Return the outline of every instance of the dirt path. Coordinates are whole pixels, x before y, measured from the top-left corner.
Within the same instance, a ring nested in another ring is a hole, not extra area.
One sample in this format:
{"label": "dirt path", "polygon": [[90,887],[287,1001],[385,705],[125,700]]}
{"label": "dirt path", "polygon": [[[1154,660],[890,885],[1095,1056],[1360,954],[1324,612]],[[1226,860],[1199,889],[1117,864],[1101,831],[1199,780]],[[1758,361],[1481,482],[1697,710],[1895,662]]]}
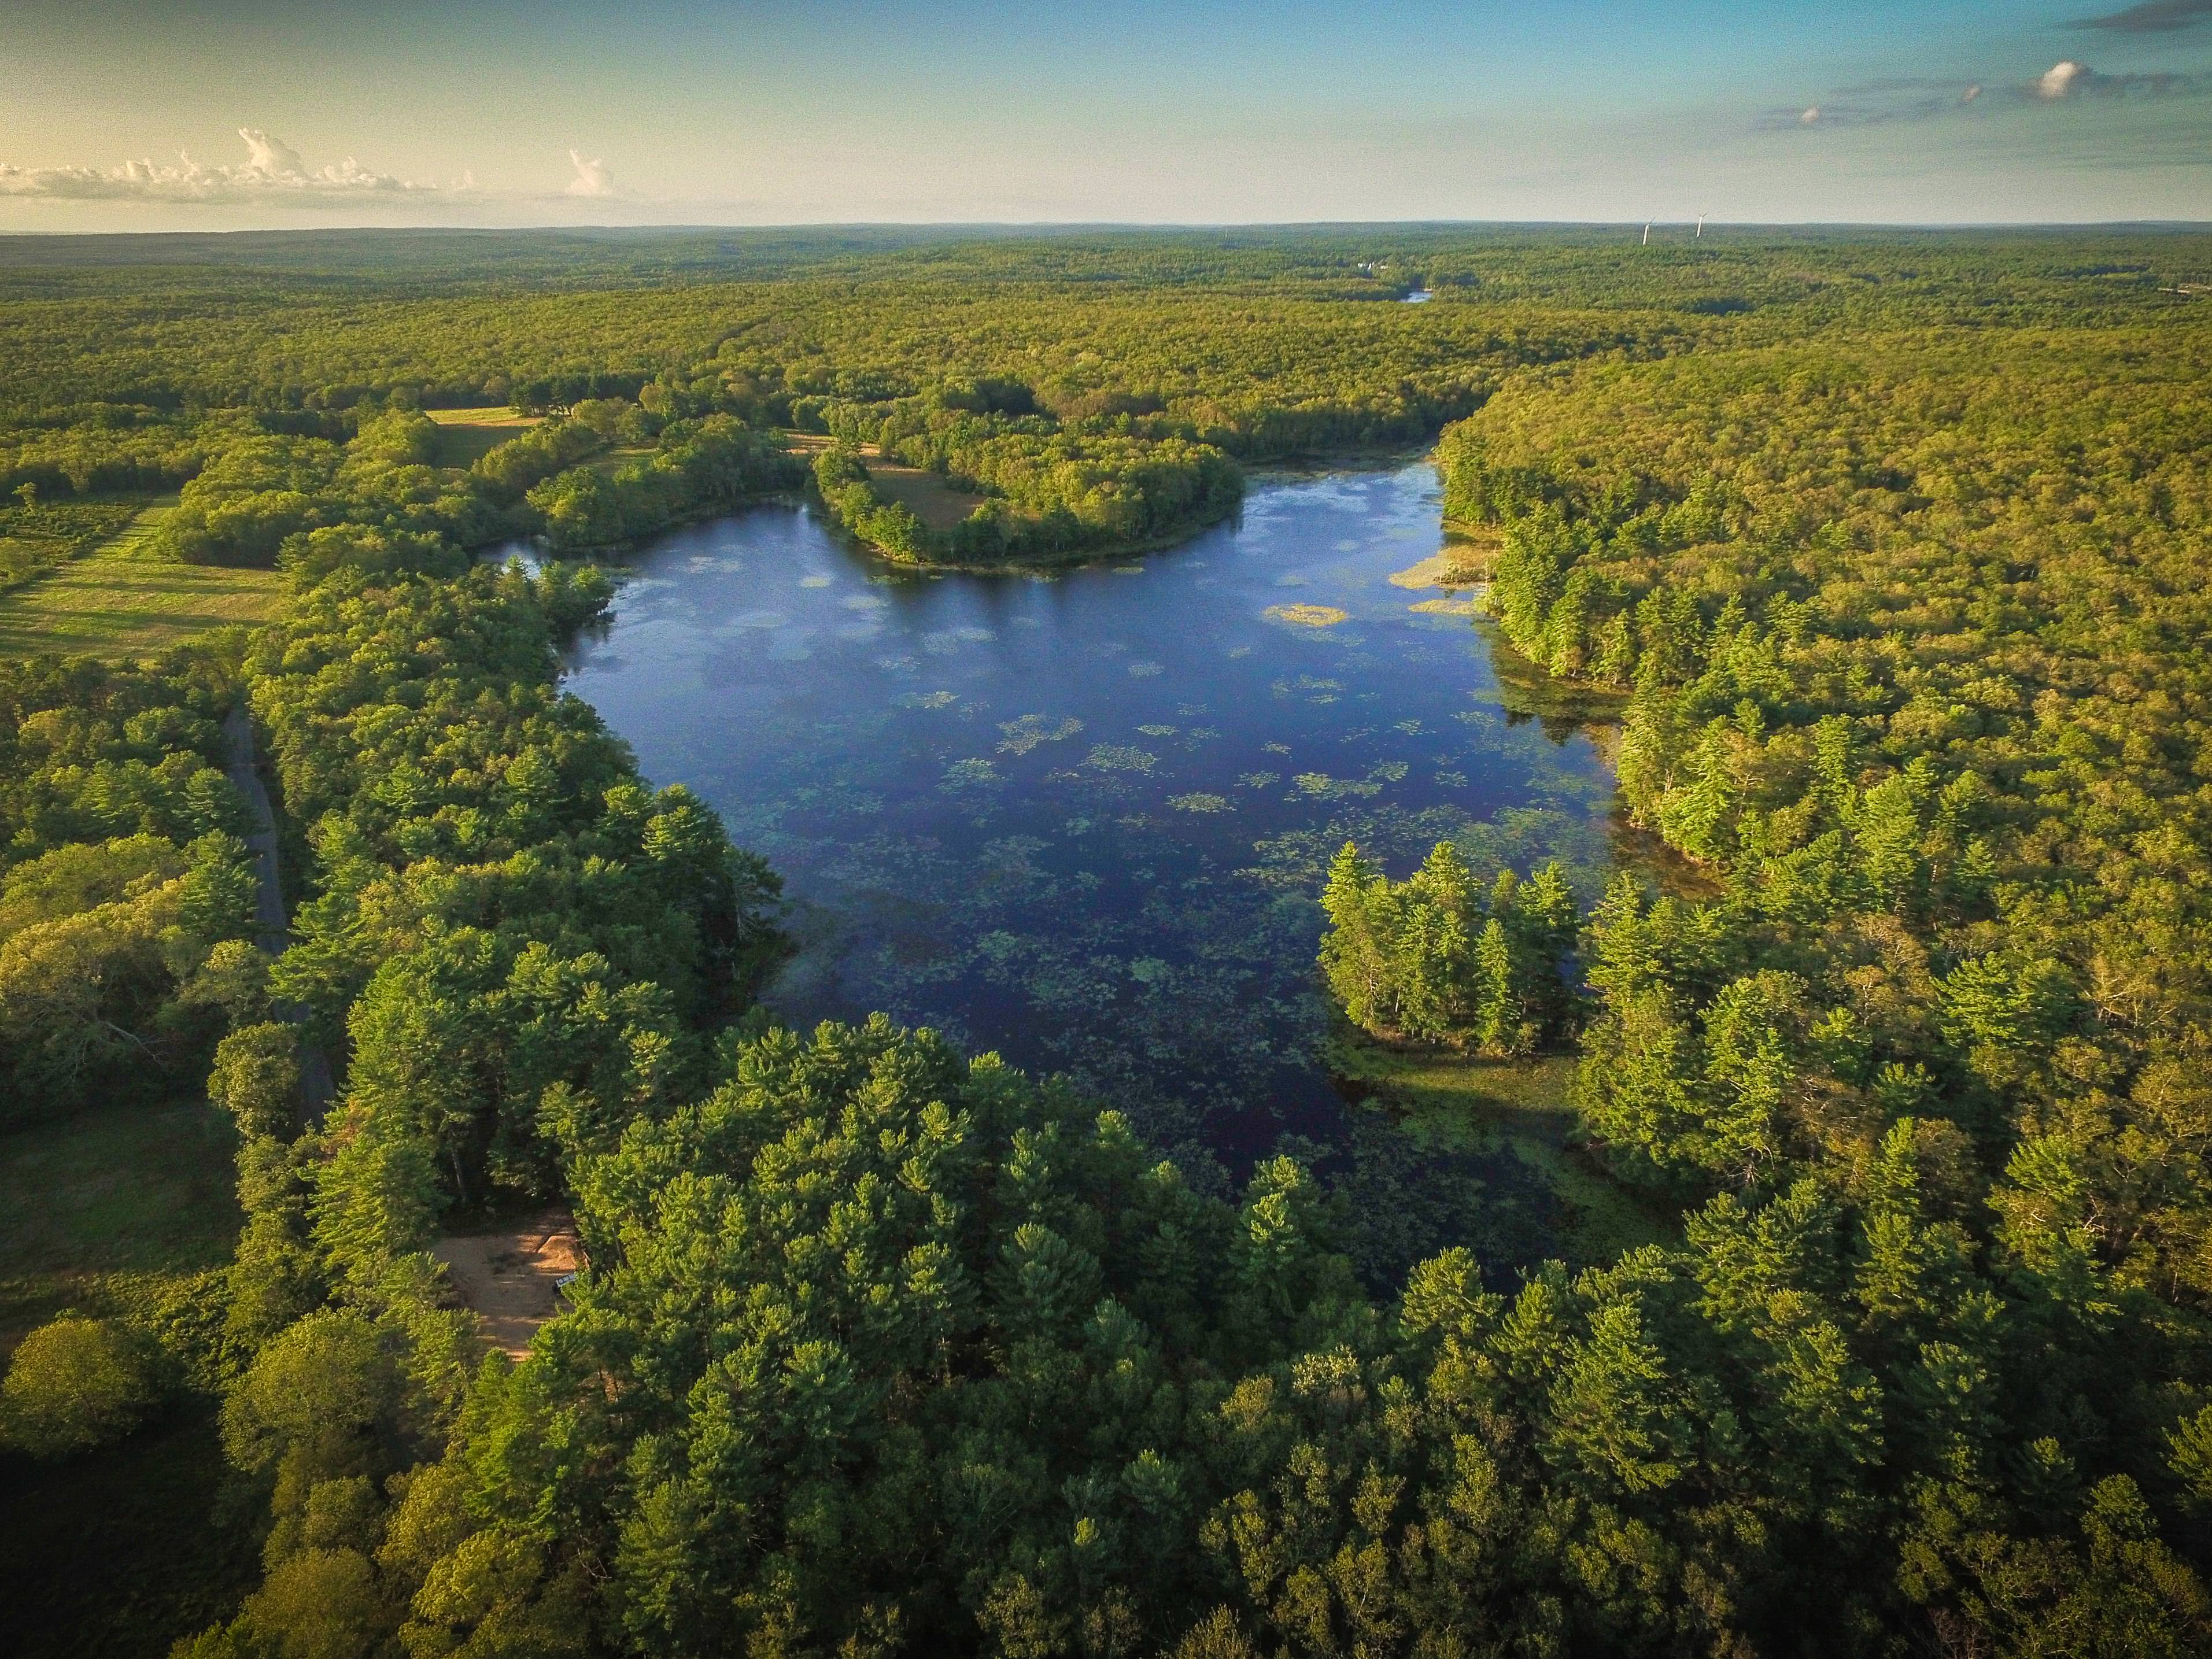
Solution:
{"label": "dirt path", "polygon": [[527,1352],[532,1336],[557,1314],[561,1279],[585,1265],[573,1214],[556,1206],[512,1229],[488,1234],[447,1237],[434,1248],[461,1303],[477,1315],[486,1343],[519,1359]]}
{"label": "dirt path", "polygon": [[[251,718],[242,701],[225,717],[224,732],[228,745],[227,774],[248,804],[257,828],[247,838],[257,868],[256,917],[257,944],[271,957],[282,953],[289,940],[289,924],[280,879],[278,841],[271,803],[256,767]],[[319,1125],[336,1092],[327,1057],[317,1045],[301,1042],[300,1052],[303,1104],[308,1125]],[[296,1024],[305,1018],[305,1010],[285,1004],[276,1010],[280,1017]]]}

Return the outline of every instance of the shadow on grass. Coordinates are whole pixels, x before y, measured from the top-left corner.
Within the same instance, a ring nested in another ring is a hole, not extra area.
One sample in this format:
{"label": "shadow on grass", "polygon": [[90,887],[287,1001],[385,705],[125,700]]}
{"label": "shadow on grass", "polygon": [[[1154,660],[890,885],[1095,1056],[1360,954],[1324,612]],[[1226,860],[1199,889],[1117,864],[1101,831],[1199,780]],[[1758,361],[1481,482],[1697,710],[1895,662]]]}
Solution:
{"label": "shadow on grass", "polygon": [[111,1449],[54,1465],[0,1453],[0,1607],[5,1607],[6,1650],[18,1659],[161,1659],[175,1640],[231,1615],[257,1579],[260,1505],[231,1493],[212,1401],[201,1396]]}

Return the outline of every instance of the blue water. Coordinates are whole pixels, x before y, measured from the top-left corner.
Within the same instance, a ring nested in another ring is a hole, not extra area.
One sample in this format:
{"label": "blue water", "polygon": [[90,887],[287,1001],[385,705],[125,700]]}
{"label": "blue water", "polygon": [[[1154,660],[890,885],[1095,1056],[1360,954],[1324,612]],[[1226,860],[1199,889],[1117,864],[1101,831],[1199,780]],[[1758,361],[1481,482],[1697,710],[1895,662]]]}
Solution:
{"label": "blue water", "polygon": [[1587,889],[1602,878],[1613,784],[1594,739],[1509,717],[1468,599],[1404,574],[1443,545],[1435,474],[1419,464],[1382,471],[1256,477],[1240,519],[1167,552],[1053,574],[915,574],[855,549],[805,507],[769,507],[668,534],[635,556],[606,631],[575,648],[568,684],[634,744],[648,777],[694,788],[783,874],[799,953],[769,992],[770,1007],[794,1024],[882,1011],[1037,1071],[1063,1071],[1186,1157],[1239,1170],[1288,1133],[1340,1148],[1355,1119],[1312,1055],[1328,1018],[1315,968],[1322,868],[1348,837],[1401,874],[1448,835],[1480,862],[1563,857]]}

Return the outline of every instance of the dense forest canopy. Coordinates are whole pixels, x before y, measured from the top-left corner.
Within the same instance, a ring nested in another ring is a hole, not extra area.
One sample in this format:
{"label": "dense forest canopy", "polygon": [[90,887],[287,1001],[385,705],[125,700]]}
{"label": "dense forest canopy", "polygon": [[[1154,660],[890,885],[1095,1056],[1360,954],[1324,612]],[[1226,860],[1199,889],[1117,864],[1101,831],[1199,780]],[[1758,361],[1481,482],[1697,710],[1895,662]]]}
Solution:
{"label": "dense forest canopy", "polygon": [[[1243,232],[424,234],[0,242],[0,483],[24,515],[178,495],[146,556],[279,568],[294,591],[277,621],[155,663],[13,663],[0,676],[0,1075],[10,1121],[196,1085],[236,1121],[242,1234],[194,1302],[76,1308],[17,1346],[0,1413],[15,1445],[48,1458],[121,1441],[171,1398],[218,1400],[234,1507],[258,1514],[257,1587],[176,1651],[191,1658],[577,1654],[1401,1655],[2186,1654],[2212,1644],[2212,738],[2205,570],[2212,552],[2212,238],[2180,231],[1928,234],[1330,228]],[[1165,538],[1234,509],[1243,463],[1430,441],[1501,637],[1540,672],[1624,693],[1620,810],[1694,872],[1667,895],[1629,868],[1587,915],[1553,868],[1477,879],[1451,844],[1403,872],[1343,848],[1323,892],[1319,975],[1352,1024],[1447,1055],[1572,1052],[1582,1129],[1611,1176],[1680,1218],[1679,1242],[1515,1276],[1449,1249],[1378,1293],[1352,1272],[1344,1203],[1291,1156],[1261,1158],[1238,1197],[1212,1196],[1102,1102],[881,1020],[793,1034],[750,1005],[778,952],[775,876],[679,784],[655,789],[592,710],[560,689],[558,642],[605,611],[610,579],[556,556],[801,488],[869,540],[908,556],[1022,559]],[[486,1352],[434,1251],[454,1229],[552,1201],[571,1205],[589,1262],[525,1357]],[[235,710],[264,754],[295,891],[284,950],[256,945],[247,805],[224,775]],[[513,431],[464,462],[423,410],[512,407]],[[933,528],[876,487],[896,466],[978,504]],[[518,534],[543,539],[535,568],[469,556]],[[326,1055],[337,1097],[310,1110],[300,1079]]]}

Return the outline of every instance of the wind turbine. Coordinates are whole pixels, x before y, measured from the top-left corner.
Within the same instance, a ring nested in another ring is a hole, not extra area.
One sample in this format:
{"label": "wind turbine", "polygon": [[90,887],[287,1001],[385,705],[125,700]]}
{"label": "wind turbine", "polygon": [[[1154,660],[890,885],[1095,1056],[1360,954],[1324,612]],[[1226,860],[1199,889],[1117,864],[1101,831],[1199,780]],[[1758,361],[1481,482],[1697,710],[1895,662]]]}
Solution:
{"label": "wind turbine", "polygon": [[1650,239],[1650,224],[1648,221],[1644,227],[1642,240],[1643,246],[1648,246]]}
{"label": "wind turbine", "polygon": [[1703,226],[1706,216],[1702,213],[1698,216],[1696,231],[1692,240],[1701,240]]}

